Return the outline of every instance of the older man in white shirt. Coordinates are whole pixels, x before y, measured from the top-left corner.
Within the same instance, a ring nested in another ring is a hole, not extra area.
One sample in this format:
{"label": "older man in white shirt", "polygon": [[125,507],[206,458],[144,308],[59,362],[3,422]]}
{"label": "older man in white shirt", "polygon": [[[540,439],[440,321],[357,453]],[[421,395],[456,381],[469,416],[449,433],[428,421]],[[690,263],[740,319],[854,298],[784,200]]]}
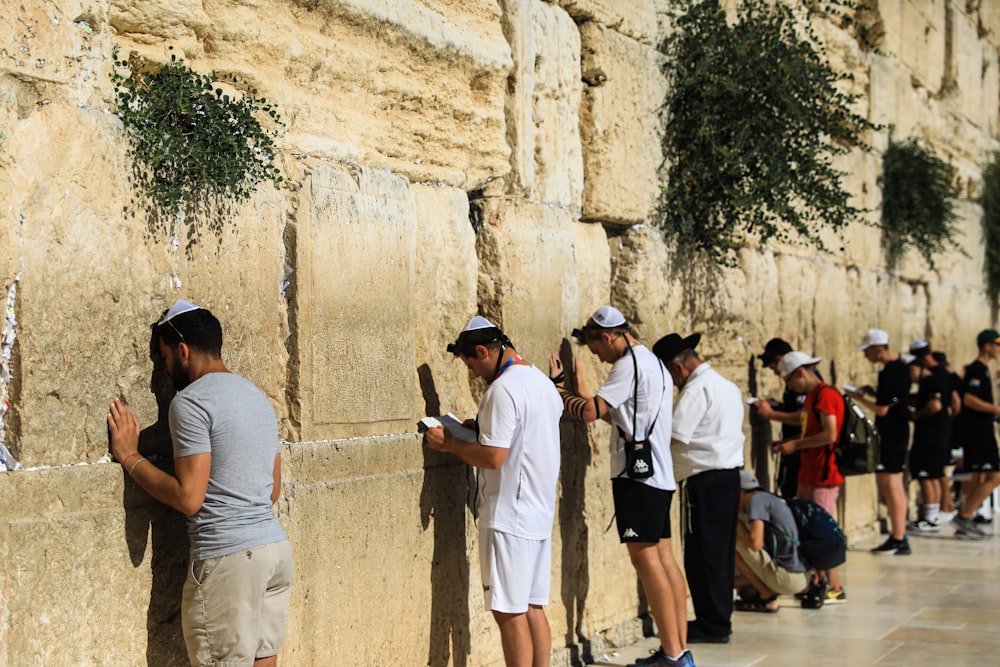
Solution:
{"label": "older man in white shirt", "polygon": [[687,642],[727,643],[730,639],[735,565],[735,540],[740,488],[739,470],[743,465],[743,433],[744,405],[740,389],[700,359],[695,349],[701,339],[698,333],[684,338],[675,333],[661,338],[654,346],[654,352],[666,366],[680,392],[673,410],[671,449],[676,481],[683,481],[688,523],[684,544],[684,564],[696,618],[688,624]]}

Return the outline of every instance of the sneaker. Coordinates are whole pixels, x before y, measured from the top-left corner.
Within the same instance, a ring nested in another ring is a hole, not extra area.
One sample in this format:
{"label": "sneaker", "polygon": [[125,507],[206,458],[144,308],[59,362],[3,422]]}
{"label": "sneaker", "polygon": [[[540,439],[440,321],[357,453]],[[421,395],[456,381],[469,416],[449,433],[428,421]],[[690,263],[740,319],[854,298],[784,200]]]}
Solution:
{"label": "sneaker", "polygon": [[975,524],[974,519],[962,517],[961,515],[957,515],[952,519],[951,524],[955,529],[955,537],[961,539],[968,539],[979,540],[984,539],[988,536]]}
{"label": "sneaker", "polygon": [[895,555],[910,555],[912,552],[908,542],[908,538],[904,535],[903,539],[897,540],[891,537],[887,538],[882,544],[877,547],[871,549],[870,552],[877,555],[883,555],[891,553]]}
{"label": "sneaker", "polygon": [[950,522],[952,518],[958,514],[958,510],[952,510],[950,511],[941,511],[939,518],[939,524],[944,524]]}
{"label": "sneaker", "polygon": [[841,604],[846,603],[847,600],[846,593],[842,587],[840,590],[828,590],[824,602],[825,605],[836,604]]}
{"label": "sneaker", "polygon": [[890,553],[894,553],[906,542],[905,538],[902,540],[896,540],[890,536],[880,545],[870,550],[871,553],[878,555],[882,555]]}
{"label": "sneaker", "polygon": [[938,532],[940,529],[940,524],[936,522],[932,522],[925,519],[921,519],[908,525],[908,529],[918,532],[929,533]]}
{"label": "sneaker", "polygon": [[689,650],[685,650],[677,659],[672,659],[665,654],[664,650],[661,647],[649,656],[629,665],[629,667],[696,667],[693,656]]}
{"label": "sneaker", "polygon": [[667,659],[663,646],[659,647],[647,657],[637,659],[634,663],[630,663],[629,667],[639,667],[645,665],[654,665]]}
{"label": "sneaker", "polygon": [[973,517],[973,521],[977,524],[992,524],[992,518],[978,513]]}

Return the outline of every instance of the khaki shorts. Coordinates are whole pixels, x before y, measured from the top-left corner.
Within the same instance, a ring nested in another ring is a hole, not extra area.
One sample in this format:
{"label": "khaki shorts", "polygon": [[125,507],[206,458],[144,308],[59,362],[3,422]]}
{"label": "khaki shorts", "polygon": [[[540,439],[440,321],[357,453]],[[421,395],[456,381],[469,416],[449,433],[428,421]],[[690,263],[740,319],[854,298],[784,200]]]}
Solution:
{"label": "khaki shorts", "polygon": [[200,666],[252,664],[255,659],[278,655],[285,635],[293,578],[293,557],[289,541],[284,541],[247,549],[221,557],[192,562],[183,588],[182,607],[182,630],[192,666]]}
{"label": "khaki shorts", "polygon": [[765,585],[773,593],[779,595],[791,595],[805,589],[809,582],[809,572],[792,572],[774,563],[765,548],[755,552],[737,539],[736,552],[749,568]]}

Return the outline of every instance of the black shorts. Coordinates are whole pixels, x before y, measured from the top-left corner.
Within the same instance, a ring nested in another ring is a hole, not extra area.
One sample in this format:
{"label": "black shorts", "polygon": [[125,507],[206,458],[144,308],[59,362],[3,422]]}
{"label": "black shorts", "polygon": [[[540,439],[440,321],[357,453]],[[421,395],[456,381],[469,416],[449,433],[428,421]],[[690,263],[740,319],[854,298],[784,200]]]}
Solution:
{"label": "black shorts", "polygon": [[1000,470],[1000,452],[995,438],[969,438],[964,442],[963,451],[963,463],[965,468],[974,472],[995,472]]}
{"label": "black shorts", "polygon": [[624,543],[629,542],[656,543],[661,539],[670,539],[671,533],[670,512],[674,491],[661,490],[631,479],[619,477],[611,479],[616,520],[620,541]]}
{"label": "black shorts", "polygon": [[910,451],[909,464],[910,473],[913,479],[936,479],[944,476],[944,468],[945,450],[939,446],[914,443]]}
{"label": "black shorts", "polygon": [[903,472],[906,468],[907,443],[903,442],[900,444],[882,442],[879,451],[879,459],[876,470],[877,473],[898,473]]}

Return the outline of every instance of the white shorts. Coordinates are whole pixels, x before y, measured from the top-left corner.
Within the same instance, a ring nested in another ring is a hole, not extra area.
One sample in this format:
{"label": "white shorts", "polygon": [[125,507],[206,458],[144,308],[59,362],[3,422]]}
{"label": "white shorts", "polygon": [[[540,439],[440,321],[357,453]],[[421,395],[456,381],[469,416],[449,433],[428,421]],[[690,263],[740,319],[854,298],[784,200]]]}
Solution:
{"label": "white shorts", "polygon": [[515,614],[528,612],[529,606],[545,606],[549,603],[551,570],[551,539],[539,540],[525,539],[483,527],[480,531],[480,566],[486,607],[493,611]]}

